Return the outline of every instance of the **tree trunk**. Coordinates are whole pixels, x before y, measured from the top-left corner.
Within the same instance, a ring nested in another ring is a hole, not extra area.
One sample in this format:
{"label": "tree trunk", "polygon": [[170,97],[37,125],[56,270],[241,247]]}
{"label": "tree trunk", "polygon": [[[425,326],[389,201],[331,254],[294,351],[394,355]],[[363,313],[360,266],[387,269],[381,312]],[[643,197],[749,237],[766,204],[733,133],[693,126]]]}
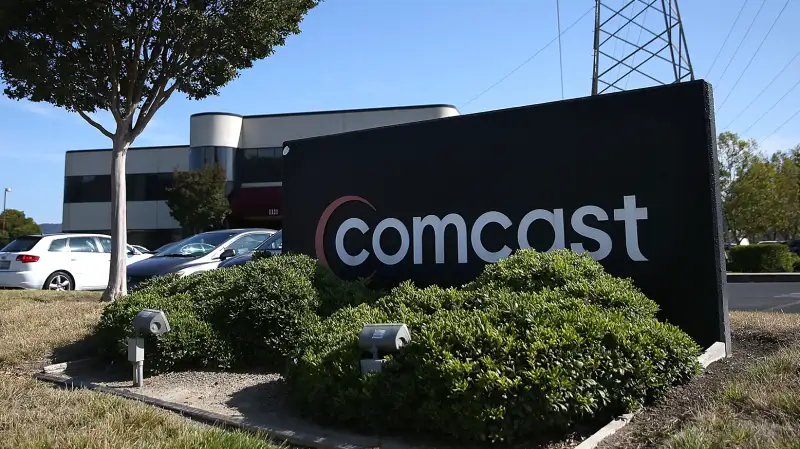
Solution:
{"label": "tree trunk", "polygon": [[126,252],[127,242],[127,230],[126,163],[127,150],[130,145],[127,137],[117,134],[113,140],[111,180],[111,228],[112,246],[108,286],[103,295],[102,300],[111,302],[127,294]]}

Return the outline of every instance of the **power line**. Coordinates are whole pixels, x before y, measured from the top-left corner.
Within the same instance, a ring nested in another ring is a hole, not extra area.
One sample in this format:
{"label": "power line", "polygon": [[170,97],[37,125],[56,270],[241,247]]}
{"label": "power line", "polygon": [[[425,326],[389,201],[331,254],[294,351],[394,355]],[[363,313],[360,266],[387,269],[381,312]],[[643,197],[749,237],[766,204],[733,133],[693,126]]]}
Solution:
{"label": "power line", "polygon": [[742,133],[745,134],[751,129],[770,112],[787,96],[796,88],[800,85],[800,80],[799,80],[782,96],[766,111],[752,124]]}
{"label": "power line", "polygon": [[763,0],[756,14],[747,29],[744,35],[740,41],[731,57],[722,74],[719,79],[720,83],[734,59],[744,41],[749,34],[755,22],[763,8],[767,0]]}
{"label": "power line", "polygon": [[781,129],[787,124],[800,114],[800,109],[798,109],[792,116],[775,129],[769,134],[759,142],[759,145],[767,140],[773,135]]}
{"label": "power line", "polygon": [[713,69],[727,42],[731,35],[733,30],[741,15],[746,5],[748,0],[744,0],[740,9],[723,42],[723,43],[713,61],[707,73],[706,78],[709,77]]}
{"label": "power line", "polygon": [[561,93],[562,101],[564,98],[564,90],[563,67],[562,49],[561,40],[561,35],[560,8],[560,4],[559,0],[556,0],[557,16],[558,45],[559,55],[560,80],[561,86]]}
{"label": "power line", "polygon": [[727,100],[733,92],[740,81],[754,60],[756,56],[769,36],[788,5],[790,0],[786,0],[784,5],[771,25],[768,31],[762,40],[759,44],[756,50],[739,76],[731,88],[729,92],[715,112],[719,111],[724,105]]}
{"label": "power line", "polygon": [[757,101],[786,70],[800,55],[800,51],[798,51],[790,61],[782,68],[778,74],[773,77],[770,81],[753,99],[750,103],[746,106],[731,120],[728,123],[723,129],[727,129],[732,124]]}
{"label": "power line", "polygon": [[500,84],[517,71],[527,64],[542,52],[558,40],[559,37],[567,32],[596,8],[592,5],[585,13],[563,30],[557,37],[553,39],[544,46],[538,50],[531,56],[504,76],[499,80],[465,103],[461,107],[462,109],[476,100],[495,87]]}

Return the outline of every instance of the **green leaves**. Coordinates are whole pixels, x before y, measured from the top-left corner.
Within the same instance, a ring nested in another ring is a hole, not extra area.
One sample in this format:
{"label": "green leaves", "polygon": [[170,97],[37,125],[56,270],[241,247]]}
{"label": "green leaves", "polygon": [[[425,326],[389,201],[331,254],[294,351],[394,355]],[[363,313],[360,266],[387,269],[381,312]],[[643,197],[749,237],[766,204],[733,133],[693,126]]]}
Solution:
{"label": "green leaves", "polygon": [[4,246],[19,237],[27,235],[39,234],[41,231],[39,227],[31,217],[27,217],[24,212],[14,209],[7,209],[0,214],[0,224],[5,220],[5,231],[0,230],[0,248]]}
{"label": "green leaves", "polygon": [[226,193],[226,174],[224,168],[217,164],[206,164],[203,169],[183,172],[174,171],[172,186],[166,189],[166,202],[170,210],[171,216],[177,220],[185,230],[195,233],[221,227],[225,219],[231,212],[229,203]]}
{"label": "green leaves", "polygon": [[[582,422],[607,419],[662,395],[670,385],[688,380],[696,371],[699,348],[685,333],[654,318],[657,307],[628,281],[612,278],[591,258],[564,251],[543,254],[526,249],[501,262],[488,266],[478,279],[461,289],[432,287],[419,289],[405,282],[374,303],[342,308],[307,331],[296,362],[291,365],[286,378],[293,398],[305,413],[319,420],[385,433],[427,433],[465,441],[510,442],[539,441],[558,436]],[[412,333],[412,343],[388,362],[383,373],[361,376],[358,366],[357,338],[363,324],[380,320],[407,323]]]}
{"label": "green leaves", "polygon": [[723,211],[728,238],[738,242],[745,237],[758,240],[770,235],[780,235],[787,238],[800,234],[800,153],[797,149],[787,152],[778,152],[769,157],[759,152],[754,141],[745,141],[734,133],[726,132],[719,135],[718,142],[719,172]]}
{"label": "green leaves", "polygon": [[141,133],[155,112],[177,91],[195,100],[218,94],[219,90],[255,61],[268,57],[292,35],[300,32],[299,24],[307,12],[317,5],[318,0],[222,0],[204,1],[146,0],[9,0],[0,2],[0,76],[6,85],[5,94],[11,98],[46,102],[77,112],[110,111],[119,124],[131,124],[123,129],[131,134],[130,142]]}
{"label": "green leaves", "polygon": [[729,251],[729,259],[727,263],[728,271],[749,273],[790,272],[794,271],[795,257],[790,251],[786,245],[780,244],[758,244],[732,247]]}

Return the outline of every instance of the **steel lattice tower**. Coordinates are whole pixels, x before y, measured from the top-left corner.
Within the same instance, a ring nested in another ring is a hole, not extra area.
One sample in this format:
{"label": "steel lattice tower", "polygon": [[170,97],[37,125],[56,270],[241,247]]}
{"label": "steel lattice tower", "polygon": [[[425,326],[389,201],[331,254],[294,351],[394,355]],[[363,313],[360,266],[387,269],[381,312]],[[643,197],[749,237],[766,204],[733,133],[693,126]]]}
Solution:
{"label": "steel lattice tower", "polygon": [[[596,0],[594,40],[594,61],[592,85],[592,95],[654,85],[662,85],[694,80],[694,76],[679,10],[677,0]],[[621,47],[621,55],[616,54]]]}

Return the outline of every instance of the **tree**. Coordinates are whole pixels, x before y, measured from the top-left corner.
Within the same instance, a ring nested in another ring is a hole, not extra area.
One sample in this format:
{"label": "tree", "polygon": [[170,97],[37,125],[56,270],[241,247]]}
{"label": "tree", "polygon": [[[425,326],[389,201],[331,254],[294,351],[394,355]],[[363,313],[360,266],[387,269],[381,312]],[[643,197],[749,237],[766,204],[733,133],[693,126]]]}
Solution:
{"label": "tree", "polygon": [[41,232],[39,227],[31,217],[27,217],[24,212],[13,209],[7,209],[0,214],[0,223],[5,222],[5,228],[0,227],[0,244],[4,246],[15,239],[22,236],[37,234]]}
{"label": "tree", "polygon": [[792,154],[784,152],[776,152],[770,160],[775,167],[775,196],[778,200],[775,212],[775,221],[773,225],[775,231],[785,238],[789,239],[797,236],[800,231],[800,167],[796,164]]}
{"label": "tree", "polygon": [[734,218],[727,213],[728,208],[724,207],[725,201],[729,197],[732,184],[740,175],[743,169],[748,163],[757,153],[757,143],[753,140],[745,140],[740,138],[737,133],[728,132],[724,132],[718,135],[718,145],[717,150],[719,169],[719,179],[721,195],[723,203],[723,213],[726,230],[736,241],[742,237],[736,226]]}
{"label": "tree", "polygon": [[203,169],[183,172],[175,172],[172,187],[167,188],[167,197],[166,202],[170,209],[171,216],[177,220],[185,230],[193,234],[207,230],[221,227],[225,219],[231,211],[225,189],[226,181],[226,174],[224,168],[217,164],[206,164]]}
{"label": "tree", "polygon": [[[112,141],[111,211],[112,255],[109,284],[102,298],[109,301],[126,293],[126,197],[125,170],[127,150],[159,110],[175,92],[181,92],[192,100],[218,94],[219,90],[255,61],[268,57],[291,35],[300,33],[299,22],[320,0],[4,0],[0,2],[0,75],[7,86],[4,91],[9,98],[49,103],[76,113]],[[99,110],[110,112],[115,122],[115,130],[108,130],[90,115]]]}
{"label": "tree", "polygon": [[724,212],[732,227],[737,230],[737,238],[746,237],[755,238],[763,236],[770,232],[775,232],[775,225],[778,221],[781,200],[778,196],[776,185],[777,173],[775,163],[761,156],[752,156],[744,165],[736,178],[730,183],[728,195],[723,205]]}

